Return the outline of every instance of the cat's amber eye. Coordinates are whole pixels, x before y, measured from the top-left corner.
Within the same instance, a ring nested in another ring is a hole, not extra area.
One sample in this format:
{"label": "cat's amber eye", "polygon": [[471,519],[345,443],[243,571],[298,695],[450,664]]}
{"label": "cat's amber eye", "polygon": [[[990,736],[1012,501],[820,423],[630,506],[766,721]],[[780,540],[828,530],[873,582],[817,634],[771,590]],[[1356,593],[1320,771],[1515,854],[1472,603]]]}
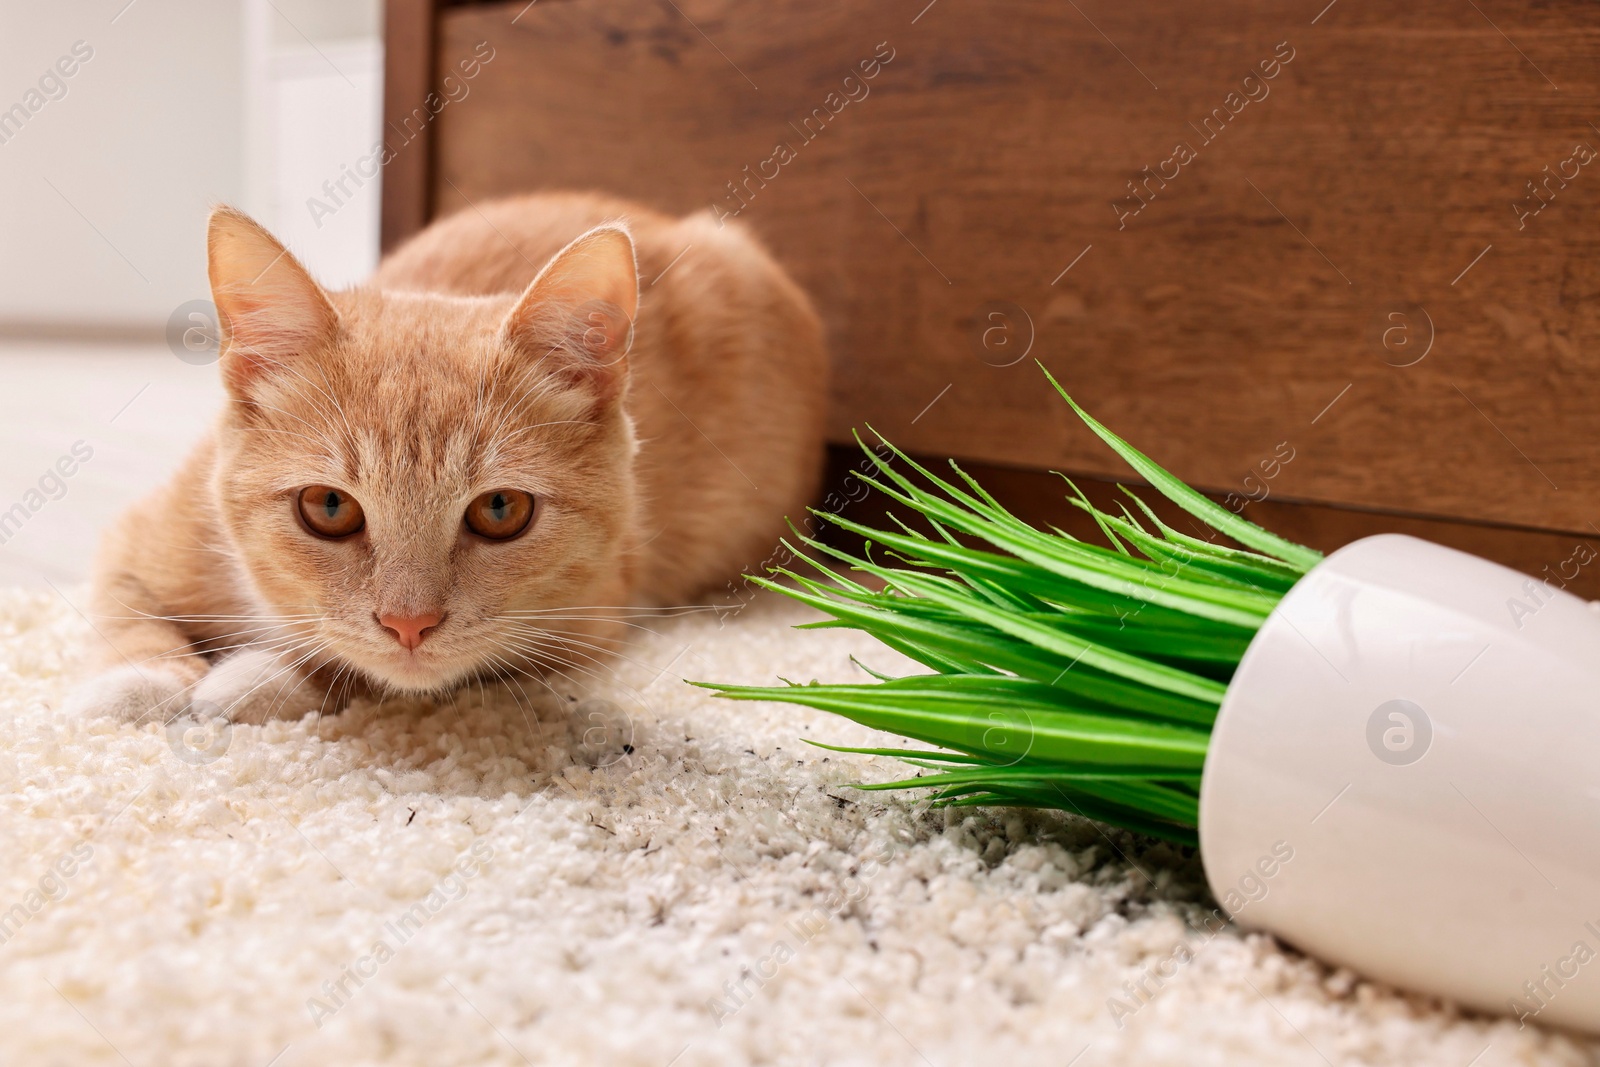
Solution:
{"label": "cat's amber eye", "polygon": [[533,496],[521,490],[501,489],[482,494],[473,500],[466,510],[464,518],[469,529],[480,536],[494,540],[506,540],[516,537],[527,529],[534,514],[535,504]]}
{"label": "cat's amber eye", "polygon": [[299,513],[305,525],[312,532],[325,538],[343,538],[360,531],[364,525],[364,514],[358,502],[346,492],[327,486],[313,485],[302,489],[298,496]]}

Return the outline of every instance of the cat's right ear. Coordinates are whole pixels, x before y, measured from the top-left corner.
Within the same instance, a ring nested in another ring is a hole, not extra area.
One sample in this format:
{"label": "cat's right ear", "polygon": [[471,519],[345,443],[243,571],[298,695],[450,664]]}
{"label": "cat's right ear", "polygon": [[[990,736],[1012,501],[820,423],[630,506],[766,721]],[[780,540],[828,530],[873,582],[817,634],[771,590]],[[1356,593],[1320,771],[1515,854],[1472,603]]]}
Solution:
{"label": "cat's right ear", "polygon": [[610,222],[587,231],[558,252],[528,286],[502,325],[502,337],[515,349],[549,370],[591,390],[602,404],[620,397],[627,380],[626,360],[639,301],[638,275],[633,241],[626,227]]}
{"label": "cat's right ear", "polygon": [[220,207],[211,214],[208,229],[208,274],[221,332],[221,369],[225,385],[236,397],[249,398],[264,378],[302,355],[330,343],[337,329],[337,315],[320,286],[286,248],[250,217],[231,207]]}

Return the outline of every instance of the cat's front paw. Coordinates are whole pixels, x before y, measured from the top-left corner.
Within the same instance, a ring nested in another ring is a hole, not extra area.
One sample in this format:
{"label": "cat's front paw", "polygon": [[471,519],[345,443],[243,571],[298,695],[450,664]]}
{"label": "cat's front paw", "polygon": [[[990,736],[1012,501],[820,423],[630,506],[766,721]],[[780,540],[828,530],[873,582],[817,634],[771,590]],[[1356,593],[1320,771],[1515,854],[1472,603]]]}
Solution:
{"label": "cat's front paw", "polygon": [[135,667],[130,665],[102,672],[76,687],[68,697],[63,710],[70,715],[88,717],[108,715],[130,722],[150,721],[165,722],[186,711],[185,683],[173,673],[156,666]]}
{"label": "cat's front paw", "polygon": [[220,661],[195,685],[190,704],[198,718],[218,717],[233,722],[258,724],[273,718],[298,718],[324,705],[327,693],[302,676],[279,656],[262,650],[244,649]]}

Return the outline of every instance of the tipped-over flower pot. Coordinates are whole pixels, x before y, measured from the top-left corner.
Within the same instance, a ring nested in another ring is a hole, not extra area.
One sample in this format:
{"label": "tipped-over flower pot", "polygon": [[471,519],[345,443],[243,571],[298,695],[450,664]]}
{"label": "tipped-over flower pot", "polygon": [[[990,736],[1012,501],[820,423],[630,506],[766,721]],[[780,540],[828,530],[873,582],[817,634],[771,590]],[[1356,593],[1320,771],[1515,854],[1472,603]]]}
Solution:
{"label": "tipped-over flower pot", "polygon": [[1189,487],[1066,398],[1085,424],[1187,518],[1173,525],[1131,490],[1122,504],[1100,508],[1068,481],[1069,501],[1093,520],[1104,546],[1025,523],[954,463],[944,477],[886,443],[868,451],[867,486],[927,521],[883,530],[831,515],[827,521],[867,541],[860,555],[805,535],[802,545],[870,577],[870,585],[820,565],[818,578],[785,569],[793,585],[753,580],[823,611],[826,625],[859,628],[923,666],[925,672],[851,683],[712,687],[733,699],[778,700],[824,709],[933,747],[850,749],[918,764],[919,775],[861,788],[930,790],[938,804],[1053,807],[1182,844],[1198,844],[1213,893],[1235,919],[1372,978],[1491,1011],[1600,1033],[1600,613],[1551,585],[1462,553],[1403,536],[1370,537],[1326,557],[1251,523]]}
{"label": "tipped-over flower pot", "polygon": [[1600,617],[1588,603],[1500,565],[1409,537],[1387,534],[1353,543],[1318,564],[1285,595],[1248,647],[1221,706],[1203,768],[1199,829],[1204,866],[1213,892],[1241,925],[1271,932],[1301,949],[1374,978],[1483,1009],[1585,1030],[1600,1030]]}

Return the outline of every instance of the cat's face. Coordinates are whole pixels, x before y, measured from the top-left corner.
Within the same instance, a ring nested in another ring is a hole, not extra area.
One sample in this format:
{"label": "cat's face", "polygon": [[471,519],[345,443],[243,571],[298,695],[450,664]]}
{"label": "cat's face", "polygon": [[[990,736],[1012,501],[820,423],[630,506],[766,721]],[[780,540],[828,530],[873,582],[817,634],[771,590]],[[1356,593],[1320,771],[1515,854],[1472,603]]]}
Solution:
{"label": "cat's face", "polygon": [[280,649],[289,663],[306,656],[303,667],[345,667],[384,687],[405,691],[438,690],[480,674],[544,665],[590,666],[608,638],[604,608],[623,603],[634,503],[633,432],[622,405],[628,330],[638,302],[632,243],[620,228],[593,230],[556,257],[521,297],[455,297],[356,290],[326,295],[279,245],[245,217],[223,210],[212,220],[212,287],[226,326],[222,370],[232,400],[219,434],[214,497],[236,558],[259,599],[284,622]]}

